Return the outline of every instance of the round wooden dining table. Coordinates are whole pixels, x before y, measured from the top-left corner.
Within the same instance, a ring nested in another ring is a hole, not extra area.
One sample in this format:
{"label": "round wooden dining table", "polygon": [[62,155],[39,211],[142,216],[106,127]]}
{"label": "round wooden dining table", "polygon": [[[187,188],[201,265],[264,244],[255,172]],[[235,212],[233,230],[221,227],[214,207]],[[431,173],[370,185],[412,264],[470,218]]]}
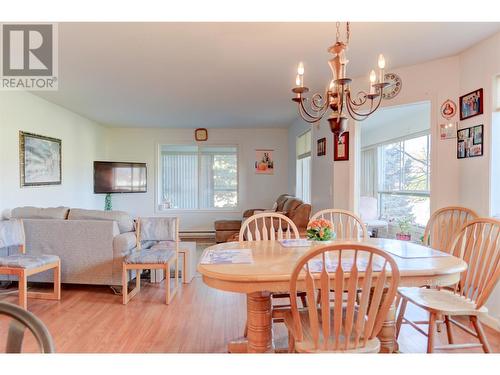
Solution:
{"label": "round wooden dining table", "polygon": [[[198,269],[207,285],[214,288],[225,291],[243,293],[247,294],[247,337],[228,344],[228,352],[250,352],[259,353],[270,352],[274,350],[272,339],[272,310],[271,293],[288,292],[290,278],[298,259],[309,250],[323,244],[313,242],[307,246],[285,247],[278,241],[242,241],[217,244],[204,250],[201,260],[206,253],[227,249],[251,249],[252,262],[243,264],[199,264]],[[329,243],[361,243],[371,245],[388,252],[394,259],[399,267],[401,287],[443,286],[455,284],[459,279],[460,273],[467,269],[467,264],[461,259],[411,242],[377,238],[355,241],[346,241],[334,240]],[[395,337],[395,324],[396,306],[393,302],[378,337],[381,343],[381,352],[391,353],[397,350],[397,343]]]}

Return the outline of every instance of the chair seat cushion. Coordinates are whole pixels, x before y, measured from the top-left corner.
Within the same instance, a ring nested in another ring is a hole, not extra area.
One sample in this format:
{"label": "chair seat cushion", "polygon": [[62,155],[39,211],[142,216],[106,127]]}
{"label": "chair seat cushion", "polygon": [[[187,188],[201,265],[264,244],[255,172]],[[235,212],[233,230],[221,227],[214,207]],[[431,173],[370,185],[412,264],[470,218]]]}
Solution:
{"label": "chair seat cushion", "polygon": [[[303,340],[299,341],[295,340],[295,349],[297,352],[312,353],[332,352],[345,353],[378,353],[380,350],[380,341],[376,338],[366,340],[366,343],[362,346],[364,339],[360,337],[358,347],[354,347],[354,330],[349,340],[348,349],[345,349],[345,338],[342,334],[339,339],[339,347],[334,350],[335,346],[332,335],[330,336],[327,345],[328,349],[324,349],[322,334],[319,341],[319,347],[315,348],[314,340],[313,340],[310,328],[309,317],[309,313],[307,309],[300,309],[299,312],[303,335]],[[293,333],[295,329],[291,312],[291,310],[287,310],[283,312],[285,326]],[[330,314],[331,320],[331,327],[333,327],[333,307]],[[318,308],[318,315],[321,322],[321,310]],[[345,307],[343,315],[345,318]]]}
{"label": "chair seat cushion", "polygon": [[127,264],[164,264],[168,263],[171,259],[175,257],[175,251],[171,249],[163,248],[156,249],[149,249],[137,251],[134,252],[125,258],[124,261]]}
{"label": "chair seat cushion", "polygon": [[18,268],[29,269],[37,268],[45,265],[53,263],[58,262],[60,258],[55,255],[38,255],[21,254],[17,255],[13,255],[5,256],[0,257],[0,267]]}
{"label": "chair seat cushion", "polygon": [[448,290],[444,290],[421,288],[399,288],[398,293],[412,303],[426,310],[441,313],[445,315],[477,315],[488,312],[484,306],[477,310],[475,303],[470,300],[456,294]]}
{"label": "chair seat cushion", "polygon": [[175,250],[176,241],[160,241],[158,242],[149,248],[151,250],[166,249]]}

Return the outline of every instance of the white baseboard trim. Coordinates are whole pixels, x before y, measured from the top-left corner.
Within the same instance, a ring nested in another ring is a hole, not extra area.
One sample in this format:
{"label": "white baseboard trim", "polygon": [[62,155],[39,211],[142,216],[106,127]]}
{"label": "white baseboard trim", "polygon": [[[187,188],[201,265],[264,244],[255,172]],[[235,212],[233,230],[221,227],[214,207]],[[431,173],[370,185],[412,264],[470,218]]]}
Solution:
{"label": "white baseboard trim", "polygon": [[482,314],[484,315],[480,315],[479,320],[485,325],[498,332],[500,332],[500,320],[488,314]]}

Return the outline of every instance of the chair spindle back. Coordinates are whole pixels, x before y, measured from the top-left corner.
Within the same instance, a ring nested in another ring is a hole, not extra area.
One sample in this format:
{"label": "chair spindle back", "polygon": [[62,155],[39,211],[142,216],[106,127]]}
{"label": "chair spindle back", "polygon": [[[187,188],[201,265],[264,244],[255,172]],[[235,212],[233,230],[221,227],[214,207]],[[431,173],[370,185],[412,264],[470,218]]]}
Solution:
{"label": "chair spindle back", "polygon": [[432,214],[425,228],[423,242],[426,245],[438,250],[449,253],[451,252],[451,246],[457,234],[466,223],[478,217],[477,213],[465,207],[453,206],[440,208]]}
{"label": "chair spindle back", "polygon": [[256,214],[246,219],[242,225],[239,234],[239,241],[254,241],[267,240],[300,239],[299,232],[293,221],[283,214],[271,212],[265,212]]}
{"label": "chair spindle back", "polygon": [[[307,292],[308,312],[311,336],[315,350],[349,350],[366,346],[367,341],[373,338],[380,332],[384,320],[395,297],[399,280],[399,272],[396,262],[385,252],[372,246],[357,244],[341,244],[321,246],[307,253],[299,259],[291,277],[290,288],[290,296],[297,295],[299,280],[306,284],[300,289]],[[297,305],[296,298],[291,298],[291,308],[297,342],[304,340],[302,325]],[[334,295],[333,302],[329,295],[332,289]],[[317,298],[320,294],[319,303]]]}
{"label": "chair spindle back", "polygon": [[366,226],[358,216],[352,212],[340,209],[326,209],[318,212],[311,217],[310,222],[316,219],[320,218],[328,220],[333,223],[336,234],[338,239],[367,239],[368,237]]}

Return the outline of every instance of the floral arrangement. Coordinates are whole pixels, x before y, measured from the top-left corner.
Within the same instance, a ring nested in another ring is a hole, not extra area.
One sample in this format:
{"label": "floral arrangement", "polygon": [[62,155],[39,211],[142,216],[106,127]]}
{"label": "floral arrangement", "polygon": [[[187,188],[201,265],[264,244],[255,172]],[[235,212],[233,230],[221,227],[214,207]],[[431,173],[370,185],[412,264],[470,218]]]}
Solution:
{"label": "floral arrangement", "polygon": [[336,236],[334,229],[333,223],[328,220],[322,219],[317,219],[312,221],[308,224],[307,231],[307,237],[309,240],[320,241],[327,241],[335,238]]}

